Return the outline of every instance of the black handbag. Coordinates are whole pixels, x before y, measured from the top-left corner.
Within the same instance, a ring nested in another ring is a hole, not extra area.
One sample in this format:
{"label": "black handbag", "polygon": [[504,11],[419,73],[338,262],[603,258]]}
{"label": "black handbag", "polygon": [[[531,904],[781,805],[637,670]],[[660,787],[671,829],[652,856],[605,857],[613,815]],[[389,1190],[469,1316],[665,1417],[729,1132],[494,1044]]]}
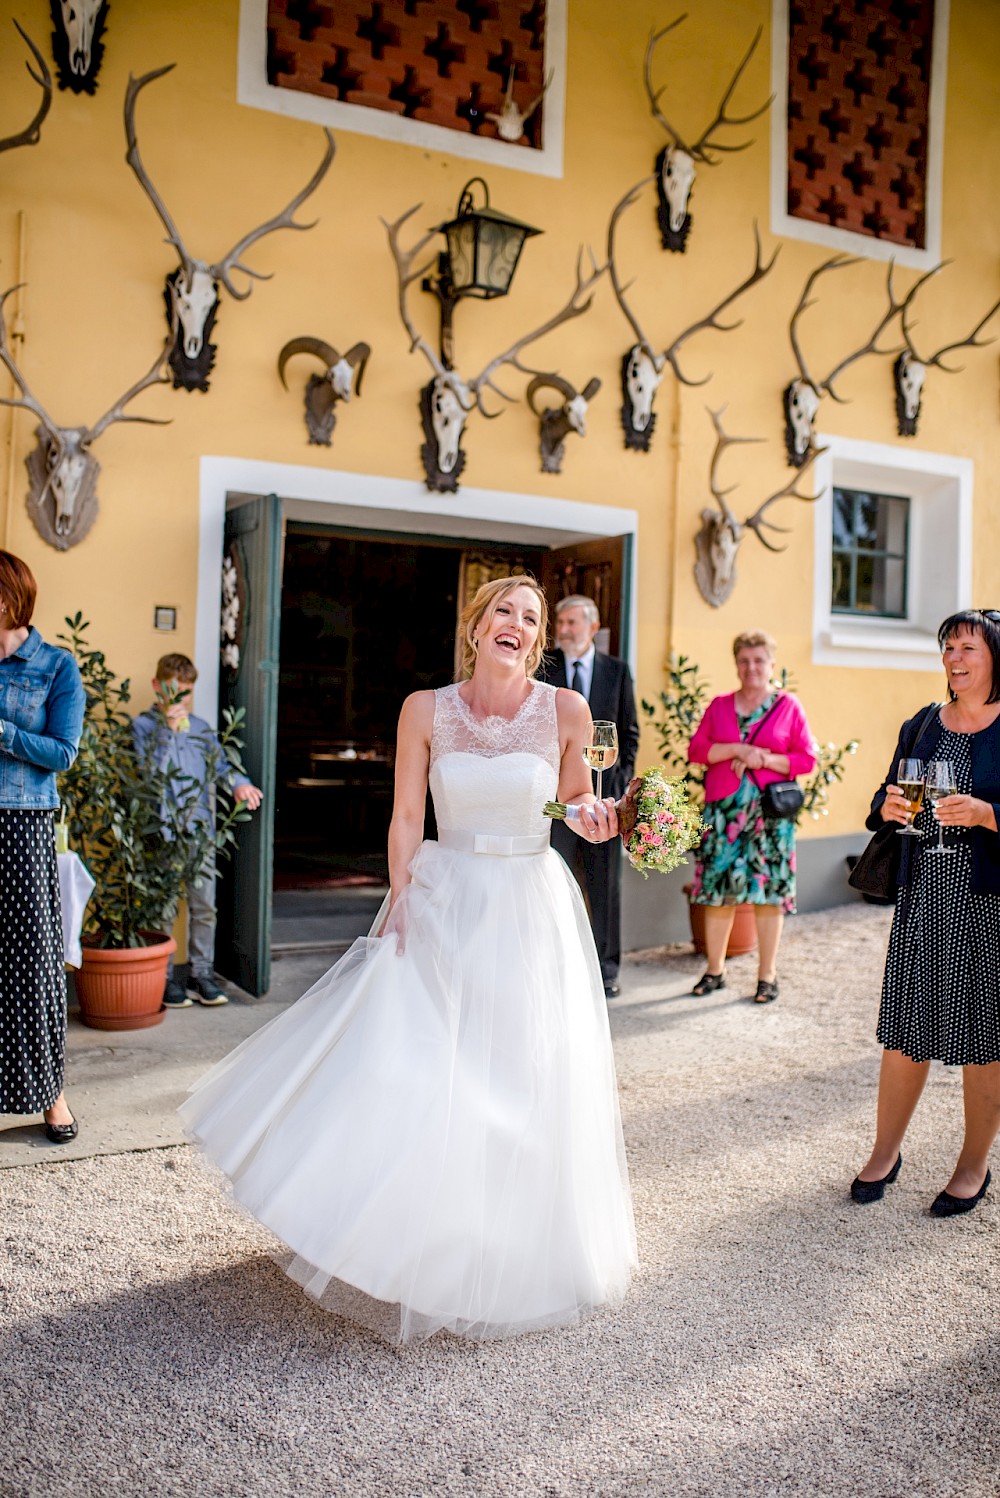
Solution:
{"label": "black handbag", "polygon": [[[802,789],[795,779],[772,781],[761,787],[752,769],[749,774],[760,791],[762,811],[766,820],[794,820],[804,805],[805,797]],[[753,743],[757,733],[774,710],[781,697],[781,693],[766,715],[754,726],[753,732],[748,738],[747,742]]]}
{"label": "black handbag", "polygon": [[[895,899],[902,845],[897,838],[897,823],[886,822],[875,831],[847,878],[849,885],[865,895],[893,903]],[[919,740],[929,720],[938,710],[939,704],[933,703],[925,710],[907,747],[907,758]]]}

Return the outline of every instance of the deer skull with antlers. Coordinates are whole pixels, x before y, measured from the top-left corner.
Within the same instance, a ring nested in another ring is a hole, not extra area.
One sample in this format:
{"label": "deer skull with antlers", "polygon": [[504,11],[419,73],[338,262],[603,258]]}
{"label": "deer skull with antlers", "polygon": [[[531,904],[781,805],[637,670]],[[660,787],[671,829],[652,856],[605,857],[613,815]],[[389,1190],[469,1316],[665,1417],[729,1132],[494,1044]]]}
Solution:
{"label": "deer skull with antlers", "polygon": [[32,40],[15,19],[13,23],[35,59],[40,72],[36,72],[29,61],[25,63],[26,70],[42,90],[42,96],[37,110],[29,125],[15,135],[0,139],[0,152],[18,147],[37,144],[40,138],[41,128],[51,106],[53,87],[51,74],[41,53]]}
{"label": "deer skull with antlers", "polygon": [[39,420],[36,446],[25,459],[29,475],[28,512],[41,537],[58,550],[65,550],[83,540],[97,516],[96,483],[101,467],[89,448],[114,421],[169,425],[161,419],[125,414],[125,408],[139,393],[153,385],[170,382],[164,367],[168,347],[162,348],[151,368],[92,426],[62,427],[54,422],[31,391],[13,358],[7,339],[3,305],[20,287],[14,286],[0,296],[0,360],[12,377],[20,393],[20,397],[0,397],[0,404],[31,411]]}
{"label": "deer skull with antlers", "polygon": [[898,435],[903,436],[915,436],[927,370],[936,366],[946,373],[960,373],[962,368],[950,368],[943,363],[943,356],[963,347],[978,348],[986,346],[995,340],[980,340],[978,336],[987,323],[1000,309],[1000,301],[994,304],[975,326],[967,337],[945,345],[925,358],[919,353],[913,340],[913,326],[908,317],[919,288],[944,268],[944,262],[922,275],[907,294],[901,310],[901,325],[905,346],[896,359],[893,366]]}
{"label": "deer skull with antlers", "polygon": [[760,235],[754,223],[755,263],[750,274],[706,315],[679,333],[670,346],[662,351],[656,350],[644,332],[625,296],[631,283],[623,285],[617,269],[615,239],[621,216],[638,198],[640,192],[652,179],[646,178],[626,193],[613,210],[608,229],[608,268],[615,297],[637,340],[623,357],[621,368],[623,403],[621,413],[626,448],[648,452],[655,423],[652,404],[668,363],[679,382],[691,386],[708,383],[711,374],[700,380],[689,378],[680,367],[679,354],[684,343],[698,332],[710,328],[722,332],[732,331],[742,325],[740,321],[728,324],[719,321],[720,314],[737,299],[770,272],[778,256],[778,249],[767,264],[762,264]]}
{"label": "deer skull with antlers", "polygon": [[107,0],[50,0],[54,30],[52,35],[53,55],[57,67],[60,90],[69,89],[75,93],[94,94],[104,51],[101,39],[106,23],[109,6]]}
{"label": "deer skull with antlers", "polygon": [[[770,551],[777,552],[785,549],[767,539],[764,529],[786,534],[788,529],[763,518],[770,505],[787,496],[812,503],[818,497],[799,493],[796,486],[802,476],[801,470],[783,487],[762,501],[755,512],[742,521],[738,520],[727,499],[735,486],[724,489],[719,488],[718,465],[726,447],[759,442],[764,439],[727,436],[722,425],[724,407],[717,411],[709,411],[717,436],[717,440],[710,467],[710,489],[719,509],[706,508],[702,512],[702,525],[695,538],[696,557],[695,576],[702,597],[713,607],[720,607],[731,595],[737,579],[736,564],[740,546],[748,530],[752,530],[762,544]],[[820,455],[815,449],[809,455],[803,471]]]}
{"label": "deer skull with antlers", "polygon": [[[555,373],[537,375],[529,384],[526,391],[527,403],[539,420],[541,468],[545,473],[560,473],[565,451],[565,438],[574,432],[582,437],[586,435],[586,416],[589,403],[600,390],[601,380],[593,377],[580,393],[569,381]],[[545,387],[554,390],[563,397],[562,403],[556,406],[544,405],[541,410],[536,406],[534,396]]]}
{"label": "deer skull with antlers", "polygon": [[544,80],[542,90],[523,110],[518,107],[513,97],[514,69],[510,68],[504,103],[500,113],[487,111],[485,117],[496,125],[498,134],[502,140],[511,143],[517,143],[524,137],[525,127],[541,103],[554,75],[551,71]]}
{"label": "deer skull with antlers", "polygon": [[474,408],[490,419],[502,413],[487,410],[483,400],[488,389],[507,401],[513,400],[495,382],[498,371],[506,364],[524,374],[536,376],[540,373],[521,362],[522,350],[563,323],[584,314],[592,303],[594,287],[606,268],[593,261],[590,275],[582,275],[582,250],[577,261],[575,285],[567,302],[553,317],[521,337],[493,359],[473,379],[465,380],[455,369],[449,369],[427,341],[416,331],[407,302],[409,288],[428,274],[438,262],[436,253],[426,260],[421,259],[438,232],[434,229],[417,241],[409,251],[402,248],[399,231],[422,205],[414,205],[391,224],[383,219],[398,276],[398,309],[413,352],[419,349],[432,369],[432,378],[422,390],[420,405],[425,437],[421,453],[428,489],[439,492],[455,492],[466,459],[460,442],[468,416]]}
{"label": "deer skull with antlers", "polygon": [[748,124],[765,113],[773,100],[773,95],[759,108],[745,116],[730,116],[726,113],[728,104],[761,38],[762,28],[758,29],[746,53],[734,72],[713,119],[697,140],[688,145],[662,113],[660,102],[664,89],[654,90],[652,78],[653,57],[660,41],[687,18],[685,13],[667,26],[650,34],[644,62],[644,83],[652,114],[668,135],[669,141],[656,159],[656,177],[659,201],[658,218],[663,248],[679,252],[685,251],[691,224],[689,203],[698,165],[713,166],[720,162],[712,153],[740,152],[754,143],[750,140],[737,144],[728,144],[712,137],[716,131]]}
{"label": "deer skull with antlers", "polygon": [[336,417],[335,407],[338,401],[348,402],[354,392],[360,395],[362,377],[372,349],[365,343],[357,343],[342,356],[333,346],[318,338],[306,336],[291,340],[281,350],[278,361],[279,376],[286,389],[285,368],[289,358],[299,354],[309,354],[319,358],[325,366],[324,375],[310,374],[305,393],[305,418],[310,444],[331,446]]}
{"label": "deer skull with antlers", "polygon": [[822,396],[828,393],[834,401],[844,402],[834,387],[836,381],[849,366],[868,354],[882,357],[897,353],[898,349],[880,349],[878,340],[907,303],[897,301],[893,286],[893,262],[889,263],[887,278],[887,309],[865,343],[841,359],[823,379],[816,379],[810,373],[803,356],[798,336],[798,320],[815,302],[810,295],[819,277],[825,273],[858,263],[859,258],[838,254],[816,267],[808,276],[790,323],[790,342],[800,373],[783,391],[786,449],[790,465],[800,469],[805,466],[814,447],[815,421]]}
{"label": "deer skull with antlers", "polygon": [[[318,187],[334,159],[335,145],[331,132],[324,127],[326,146],[322,161],[310,180],[280,213],[243,236],[220,261],[213,263],[192,256],[144,167],[139,154],[135,123],[135,108],[139,92],[151,82],[172,71],[174,63],[148,73],[139,78],[129,77],[124,111],[127,145],[126,161],[132,169],[167,231],[167,242],[173,246],[180,260],[179,268],[167,276],[165,294],[172,337],[169,359],[175,389],[207,391],[217,349],[209,340],[218,308],[220,283],[236,300],[245,300],[252,293],[254,280],[270,279],[269,275],[252,270],[241,263],[242,257],[257,241],[280,229],[306,230],[316,226],[294,222],[295,212]],[[232,281],[236,271],[247,277],[247,285],[242,289]]]}

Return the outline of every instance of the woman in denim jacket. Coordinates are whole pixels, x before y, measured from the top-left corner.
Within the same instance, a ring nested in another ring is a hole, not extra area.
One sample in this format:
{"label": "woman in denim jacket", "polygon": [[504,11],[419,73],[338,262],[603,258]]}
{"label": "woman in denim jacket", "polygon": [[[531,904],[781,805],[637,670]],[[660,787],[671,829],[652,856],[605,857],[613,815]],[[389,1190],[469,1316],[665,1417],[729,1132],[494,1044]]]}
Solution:
{"label": "woman in denim jacket", "polygon": [[0,890],[0,1114],[44,1114],[46,1135],[54,1144],[74,1139],[79,1129],[63,1097],[66,1023],[66,995],[61,908],[53,824],[57,804],[56,773],[67,769],[77,756],[86,698],[76,663],[66,651],[47,644],[30,624],[37,584],[25,562],[0,550]]}

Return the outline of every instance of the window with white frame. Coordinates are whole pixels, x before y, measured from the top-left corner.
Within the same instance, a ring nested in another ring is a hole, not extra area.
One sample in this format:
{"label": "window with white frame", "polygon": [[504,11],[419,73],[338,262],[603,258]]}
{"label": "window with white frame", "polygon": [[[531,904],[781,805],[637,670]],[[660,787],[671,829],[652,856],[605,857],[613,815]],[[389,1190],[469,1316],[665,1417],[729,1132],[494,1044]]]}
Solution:
{"label": "window with white frame", "polygon": [[973,464],[967,459],[824,435],[816,440],[824,450],[815,467],[820,496],[814,509],[815,541],[813,656],[817,664],[883,669],[940,669],[936,633],[940,620],[969,603],[971,588]]}

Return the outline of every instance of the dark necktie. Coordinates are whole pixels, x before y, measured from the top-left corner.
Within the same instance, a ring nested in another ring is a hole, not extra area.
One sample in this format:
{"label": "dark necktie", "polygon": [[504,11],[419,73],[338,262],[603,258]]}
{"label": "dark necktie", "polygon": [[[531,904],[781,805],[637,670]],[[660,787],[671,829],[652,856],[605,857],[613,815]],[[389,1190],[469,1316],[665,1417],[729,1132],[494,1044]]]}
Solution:
{"label": "dark necktie", "polygon": [[585,696],[583,688],[583,675],[581,662],[578,658],[573,665],[573,669],[571,686],[573,690]]}

